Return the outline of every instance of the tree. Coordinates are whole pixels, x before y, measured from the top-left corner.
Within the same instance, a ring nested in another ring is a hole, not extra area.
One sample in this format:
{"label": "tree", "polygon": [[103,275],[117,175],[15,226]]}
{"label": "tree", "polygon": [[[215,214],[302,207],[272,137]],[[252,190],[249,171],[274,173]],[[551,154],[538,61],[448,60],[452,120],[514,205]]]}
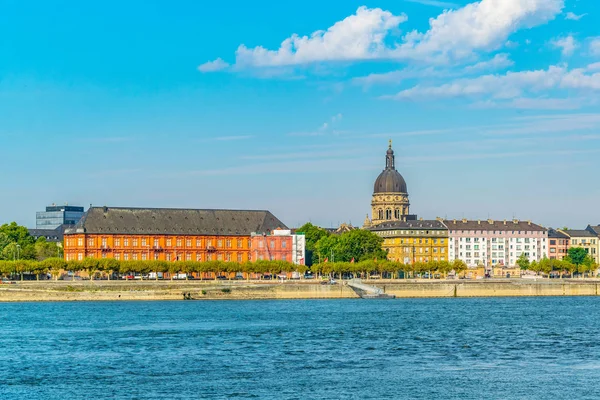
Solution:
{"label": "tree", "polygon": [[330,233],[324,229],[314,225],[309,222],[296,229],[296,233],[304,233],[306,242],[306,258],[305,262],[308,266],[312,265],[314,261],[318,261],[318,257],[319,256],[315,257],[316,251],[316,245],[319,240],[324,237],[330,236]]}
{"label": "tree", "polygon": [[51,242],[47,242],[46,237],[41,237],[35,242],[34,246],[36,254],[36,259],[40,261],[49,258],[56,257],[60,257],[60,250],[59,246],[55,243]]}
{"label": "tree", "polygon": [[20,226],[15,222],[14,222],[0,226],[0,259],[11,260],[14,258],[33,260],[36,258],[34,243],[34,238],[29,233],[26,227]]}
{"label": "tree", "polygon": [[529,268],[530,264],[528,257],[524,254],[526,253],[521,253],[516,262],[516,263],[520,268],[522,270],[526,270]]}
{"label": "tree", "polygon": [[568,253],[567,257],[569,258],[569,261],[577,266],[579,266],[583,264],[588,254],[584,248],[580,247],[572,247],[568,249]]}

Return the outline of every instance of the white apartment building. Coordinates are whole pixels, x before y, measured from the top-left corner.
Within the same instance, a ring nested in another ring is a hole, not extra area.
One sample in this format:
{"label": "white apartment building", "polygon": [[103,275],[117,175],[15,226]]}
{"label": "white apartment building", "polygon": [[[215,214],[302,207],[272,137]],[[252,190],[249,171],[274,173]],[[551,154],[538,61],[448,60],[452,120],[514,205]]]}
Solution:
{"label": "white apartment building", "polygon": [[459,259],[465,262],[470,268],[482,266],[489,270],[495,267],[513,267],[521,254],[525,254],[530,261],[540,261],[544,256],[548,257],[548,233],[546,228],[527,221],[514,220],[510,221],[478,220],[463,220],[445,220],[444,224],[448,227],[449,243],[448,247],[449,261]]}

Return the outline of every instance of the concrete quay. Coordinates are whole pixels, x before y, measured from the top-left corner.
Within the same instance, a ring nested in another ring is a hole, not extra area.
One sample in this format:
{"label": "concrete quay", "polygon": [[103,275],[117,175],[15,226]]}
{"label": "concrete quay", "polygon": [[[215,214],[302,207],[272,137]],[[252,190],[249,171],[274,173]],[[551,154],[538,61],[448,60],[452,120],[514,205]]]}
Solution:
{"label": "concrete quay", "polygon": [[[184,293],[195,300],[205,299],[210,300],[222,299],[241,300],[264,299],[333,299],[358,298],[357,294],[349,287],[343,283],[324,285],[314,281],[273,282],[269,281],[85,281],[25,281],[12,284],[0,284],[0,302],[72,301],[171,300],[182,300]],[[597,296],[599,292],[600,280],[593,279],[579,280],[490,279],[482,280],[369,280],[364,283],[382,288],[386,293],[394,295],[398,298],[489,297],[548,296]]]}

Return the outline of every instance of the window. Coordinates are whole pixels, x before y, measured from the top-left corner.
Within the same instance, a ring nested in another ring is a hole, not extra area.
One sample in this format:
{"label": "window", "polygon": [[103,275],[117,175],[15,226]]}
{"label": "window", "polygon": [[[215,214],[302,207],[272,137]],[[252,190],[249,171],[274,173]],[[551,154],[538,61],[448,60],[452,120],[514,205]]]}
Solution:
{"label": "window", "polygon": [[288,255],[284,254],[281,256],[281,260],[283,261],[287,261],[287,256]]}
{"label": "window", "polygon": [[243,261],[243,257],[242,253],[238,253],[237,256],[237,260],[238,262],[242,262]]}
{"label": "window", "polygon": [[222,239],[218,239],[217,242],[217,246],[218,248],[222,248],[223,244],[223,243]]}
{"label": "window", "polygon": [[176,247],[181,247],[182,245],[182,240],[178,238],[177,240],[176,238]]}
{"label": "window", "polygon": [[287,241],[285,240],[283,240],[281,244],[281,245],[283,249],[287,248]]}
{"label": "window", "polygon": [[275,248],[275,242],[276,241],[272,240],[270,242],[270,248],[273,249]]}
{"label": "window", "polygon": [[154,255],[154,260],[158,260],[159,259],[159,255],[160,254],[156,253]]}
{"label": "window", "polygon": [[192,248],[192,240],[190,239],[186,239],[186,247],[190,248],[191,246]]}
{"label": "window", "polygon": [[386,209],[386,219],[392,219],[392,211],[388,209],[387,211]]}
{"label": "window", "polygon": [[154,239],[154,247],[157,248],[159,247],[159,239]]}
{"label": "window", "polygon": [[142,238],[141,241],[141,245],[145,247],[146,245],[147,247],[147,240],[146,238]]}
{"label": "window", "polygon": [[141,258],[141,259],[145,261],[146,259],[147,261],[147,255],[146,253],[142,253]]}
{"label": "window", "polygon": [[196,261],[200,261],[198,262],[202,261],[202,255],[199,253],[197,253],[196,256]]}
{"label": "window", "polygon": [[134,260],[138,260],[138,255],[139,254],[135,253],[132,255],[132,259]]}
{"label": "window", "polygon": [[136,238],[132,239],[132,243],[133,247],[137,247],[138,245],[138,240],[139,239]]}
{"label": "window", "polygon": [[213,259],[213,258],[212,254],[207,254],[206,258],[208,262],[209,261],[212,261]]}
{"label": "window", "polygon": [[191,253],[186,253],[186,261],[190,261],[192,260],[192,256]]}
{"label": "window", "polygon": [[237,242],[237,248],[240,249],[243,247],[243,241],[240,239],[238,239]]}
{"label": "window", "polygon": [[107,246],[107,238],[103,237],[101,240],[101,244],[103,248],[106,248]]}
{"label": "window", "polygon": [[129,260],[129,255],[130,254],[126,253],[124,255],[124,260]]}
{"label": "window", "polygon": [[230,262],[231,260],[231,253],[226,253],[226,261]]}
{"label": "window", "polygon": [[232,243],[231,239],[227,239],[226,242],[226,246],[227,248],[231,248],[232,247]]}
{"label": "window", "polygon": [[169,253],[166,254],[166,259],[167,261],[171,261],[171,254]]}
{"label": "window", "polygon": [[118,260],[122,259],[121,258],[121,254],[117,253],[115,255],[115,259]]}
{"label": "window", "polygon": [[78,246],[83,246],[84,240],[83,242],[83,238],[78,238],[77,243]]}
{"label": "window", "polygon": [[222,261],[223,260],[223,256],[222,253],[218,253],[217,255],[217,259],[218,261]]}
{"label": "window", "polygon": [[259,248],[263,248],[264,246],[264,241],[261,239],[260,239],[258,244],[259,246]]}
{"label": "window", "polygon": [[128,238],[124,238],[123,243],[124,241],[124,245],[125,247],[129,246],[129,240]]}
{"label": "window", "polygon": [[78,253],[78,260],[81,261],[83,260],[83,253]]}
{"label": "window", "polygon": [[201,241],[202,240],[198,239],[196,241],[196,247],[199,248],[201,247]]}
{"label": "window", "polygon": [[172,238],[171,240],[170,238],[166,240],[166,245],[167,247],[171,247],[172,245]]}

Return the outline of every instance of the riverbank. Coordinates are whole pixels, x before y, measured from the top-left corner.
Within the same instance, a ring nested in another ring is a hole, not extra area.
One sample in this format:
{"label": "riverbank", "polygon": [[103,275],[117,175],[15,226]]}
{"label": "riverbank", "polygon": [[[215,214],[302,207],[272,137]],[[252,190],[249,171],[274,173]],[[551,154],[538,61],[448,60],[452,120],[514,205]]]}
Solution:
{"label": "riverbank", "polygon": [[[323,285],[315,281],[285,282],[195,281],[26,281],[13,284],[0,284],[0,302],[72,301],[165,300],[182,300],[185,294],[193,299],[202,300],[229,299],[233,300],[256,299],[329,299],[358,298],[357,294],[345,284]],[[418,280],[404,281],[376,280],[364,282],[383,288],[385,292],[400,298],[480,297],[551,296],[597,296],[599,292],[600,280],[568,280],[492,279],[471,281],[457,280]]]}

